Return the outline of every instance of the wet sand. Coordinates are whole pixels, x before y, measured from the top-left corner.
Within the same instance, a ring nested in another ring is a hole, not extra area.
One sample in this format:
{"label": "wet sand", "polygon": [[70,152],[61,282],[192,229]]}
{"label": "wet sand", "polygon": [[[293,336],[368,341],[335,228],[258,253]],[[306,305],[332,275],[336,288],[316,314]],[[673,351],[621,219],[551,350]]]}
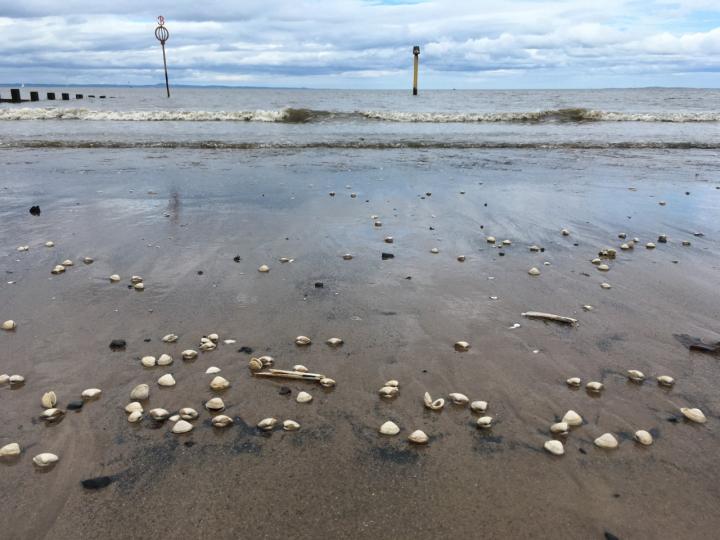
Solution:
{"label": "wet sand", "polygon": [[[685,333],[713,342],[720,339],[718,299],[720,182],[716,152],[344,151],[256,152],[80,150],[76,151],[17,150],[0,153],[0,270],[0,319],[15,319],[18,330],[0,333],[0,373],[25,375],[22,388],[0,387],[0,445],[18,441],[24,454],[0,465],[0,529],[3,538],[121,538],[162,535],[168,538],[551,538],[710,538],[720,525],[719,394],[720,357],[688,351],[673,335]],[[193,407],[201,413],[191,434],[171,434],[171,424],[128,423],[123,409],[135,384],[152,387],[146,409]],[[273,356],[280,369],[303,364],[338,381],[332,390],[309,383],[253,379],[240,346]],[[450,404],[437,413],[422,407],[423,392],[442,398],[452,391],[487,401],[496,425],[487,431],[475,428],[476,413]],[[233,386],[221,394],[236,425],[215,430],[202,403],[213,395],[205,369],[217,365]],[[54,389],[62,409],[89,387],[101,388],[102,396],[52,426],[38,421],[42,393]],[[586,423],[570,432],[562,458],[542,451],[550,428],[569,408],[580,412]],[[590,263],[602,247],[619,247],[619,232],[642,239],[633,252],[620,252],[605,274]],[[219,348],[187,363],[179,355],[211,331],[221,335]],[[254,424],[268,416],[299,421],[300,431],[259,433]],[[577,328],[521,318],[528,309],[577,317]],[[572,375],[606,384],[600,397],[565,386]],[[169,367],[142,368],[138,358],[168,352],[176,361]],[[685,406],[702,408],[709,420],[704,426],[686,422],[678,411]],[[400,380],[400,397],[384,402],[376,392],[388,378]],[[595,448],[593,440],[606,431],[617,435],[621,446],[612,452]],[[55,452],[61,461],[48,471],[33,468],[32,455]],[[113,482],[101,490],[84,490],[80,480],[111,475]],[[426,447],[409,446],[406,436],[417,428],[431,436]],[[636,429],[652,431],[656,443],[643,448],[631,440]],[[390,419],[403,429],[396,438],[381,437],[376,429]],[[639,369],[652,379],[639,386],[626,381],[625,370]],[[64,275],[51,276],[50,269],[68,257],[76,262]],[[145,292],[127,289],[131,274],[145,278]],[[487,234],[513,243],[500,251],[484,241]],[[675,376],[674,389],[657,387],[655,375]],[[178,385],[161,389],[154,381],[171,372]],[[114,353],[107,347],[112,339],[127,339],[127,350]],[[311,347],[297,348],[292,340],[301,333],[314,339]],[[314,394],[310,405],[294,402],[300,389]],[[323,344],[332,335],[346,342],[336,350]],[[454,352],[458,339],[471,342],[470,352]],[[668,243],[644,249],[661,234],[668,234]],[[171,331],[181,337],[174,345],[160,341]],[[106,279],[115,272],[124,279],[116,285]],[[534,265],[543,272],[536,278],[526,273]],[[546,248],[544,253],[530,253],[532,243]],[[292,388],[291,396],[279,395],[281,385]],[[27,213],[37,203],[41,216]]]}

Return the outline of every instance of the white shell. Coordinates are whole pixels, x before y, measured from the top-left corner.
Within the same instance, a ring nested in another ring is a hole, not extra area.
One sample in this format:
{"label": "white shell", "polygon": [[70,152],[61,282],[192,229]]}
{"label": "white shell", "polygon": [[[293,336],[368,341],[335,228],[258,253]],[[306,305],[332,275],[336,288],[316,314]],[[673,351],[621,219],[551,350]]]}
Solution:
{"label": "white shell", "polygon": [[454,346],[455,350],[459,352],[465,352],[469,350],[471,346],[468,342],[464,341],[459,341],[454,344]]}
{"label": "white shell", "polygon": [[140,384],[133,389],[130,394],[130,399],[134,401],[142,401],[148,399],[149,395],[149,386],[146,384]]}
{"label": "white shell", "polygon": [[135,423],[139,422],[142,418],[142,414],[143,414],[141,410],[136,410],[138,411],[134,411],[129,414],[127,420],[131,423]]}
{"label": "white shell", "polygon": [[559,456],[565,454],[563,443],[557,440],[549,440],[544,443],[544,449],[554,455],[558,455]]}
{"label": "white shell", "polygon": [[168,343],[172,343],[177,341],[178,340],[178,336],[172,333],[171,334],[165,335],[162,339],[163,342]]}
{"label": "white shell", "polygon": [[380,426],[379,431],[381,434],[391,436],[397,435],[401,429],[395,423],[391,421],[387,421]]}
{"label": "white shell", "polygon": [[277,423],[277,419],[273,418],[266,418],[262,420],[257,424],[258,428],[264,431],[269,431],[273,429]]}
{"label": "white shell", "polygon": [[233,420],[231,417],[224,415],[218,415],[212,418],[212,422],[213,426],[222,428],[227,427],[233,424]]}
{"label": "white shell", "polygon": [[540,272],[538,268],[534,267],[532,267],[532,268],[528,270],[528,274],[533,276],[537,276],[540,275]]}
{"label": "white shell", "polygon": [[181,418],[179,414],[174,414],[167,419],[172,422],[176,422],[180,420]]}
{"label": "white shell", "polygon": [[175,386],[176,382],[172,374],[166,374],[162,376],[157,380],[158,385],[166,387],[170,387]]}
{"label": "white shell", "polygon": [[138,411],[142,413],[144,409],[140,403],[136,401],[134,401],[125,406],[125,412],[130,413]]}
{"label": "white shell", "polygon": [[610,267],[606,264],[599,264],[596,268],[600,271],[605,271],[605,272],[610,270]]}
{"label": "white shell", "polygon": [[52,465],[60,459],[57,455],[50,453],[42,453],[37,455],[33,458],[33,462],[40,467],[47,467]]}
{"label": "white shell", "polygon": [[409,435],[408,438],[409,441],[416,444],[426,444],[430,438],[421,430],[416,430]]}
{"label": "white shell", "polygon": [[295,338],[295,344],[299,346],[306,346],[311,344],[311,340],[310,338],[306,336],[300,335]]}
{"label": "white shell", "polygon": [[387,243],[392,243],[394,242],[394,238],[392,236],[388,236],[384,238],[384,242]]}
{"label": "white shell", "polygon": [[571,377],[566,380],[566,383],[568,386],[577,388],[581,386],[582,382],[582,380],[578,377]]}
{"label": "white shell", "polygon": [[627,375],[630,380],[634,382],[640,382],[644,381],[645,377],[645,376],[641,371],[632,369],[627,371]]}
{"label": "white shell", "polygon": [[169,411],[165,409],[161,408],[155,408],[151,410],[150,409],[149,414],[154,420],[159,421],[163,421],[167,419],[170,415]]}
{"label": "white shell", "polygon": [[594,440],[594,444],[599,447],[609,449],[614,449],[618,447],[618,442],[616,438],[610,433],[605,433],[599,437]]}
{"label": "white shell", "polygon": [[707,419],[704,414],[700,409],[696,408],[681,408],[680,410],[683,415],[689,420],[698,423],[705,423]]}
{"label": "white shell", "polygon": [[333,337],[328,339],[326,342],[329,346],[335,347],[339,346],[343,344],[343,340],[341,338]]}
{"label": "white shell", "polygon": [[143,282],[143,278],[141,276],[133,275],[130,280],[131,284],[136,284],[141,283]]}
{"label": "white shell", "polygon": [[560,422],[552,424],[550,428],[550,431],[555,434],[563,434],[561,435],[567,434],[569,429],[569,425],[568,423],[563,421],[564,422]]}
{"label": "white shell", "polygon": [[479,413],[483,413],[487,410],[488,406],[488,402],[480,400],[476,401],[473,401],[470,405],[471,410],[474,412]]}
{"label": "white shell", "polygon": [[296,365],[294,366],[293,367],[293,371],[294,371],[302,373],[306,373],[309,371],[307,367],[303,365]]}
{"label": "white shell", "polygon": [[225,407],[223,400],[218,397],[214,397],[216,398],[212,398],[205,403],[205,407],[209,410],[223,410]]}
{"label": "white shell", "polygon": [[570,426],[578,426],[582,425],[583,421],[582,417],[577,413],[573,410],[568,410],[564,416],[563,415],[562,421],[566,423]]}
{"label": "white shell", "polygon": [[250,370],[253,371],[258,371],[262,369],[263,365],[262,361],[258,358],[253,357],[249,360],[248,365]]}
{"label": "white shell", "polygon": [[219,340],[219,335],[216,333],[212,333],[207,336],[212,342],[217,343]]}
{"label": "white shell", "polygon": [[399,391],[398,387],[392,386],[383,386],[379,391],[379,395],[380,393],[381,397],[389,399],[395,397],[399,392]]}
{"label": "white shell", "polygon": [[160,366],[164,366],[171,365],[173,362],[173,358],[169,355],[164,353],[159,356],[157,360],[157,365]]}
{"label": "white shell", "polygon": [[23,376],[19,375],[15,374],[17,375],[11,375],[8,380],[11,385],[18,385],[25,382],[25,378]]}
{"label": "white shell", "polygon": [[190,349],[186,350],[184,350],[181,354],[182,358],[186,360],[191,360],[197,358],[198,354],[198,352],[194,350]]}
{"label": "white shell", "polygon": [[671,387],[673,386],[675,382],[674,378],[671,377],[666,375],[662,375],[657,377],[657,381],[659,385],[667,387]]}
{"label": "white shell", "polygon": [[311,401],[312,401],[313,397],[309,393],[302,391],[297,394],[296,401],[299,403],[307,403]]}
{"label": "white shell", "polygon": [[87,257],[83,257],[83,259],[82,259],[85,264],[92,264],[94,261],[95,260],[91,257],[85,256]]}
{"label": "white shell", "polygon": [[506,239],[502,241],[502,244],[505,245],[511,245],[512,243],[512,241],[508,239]]}
{"label": "white shell", "polygon": [[435,247],[433,248],[431,248],[430,252],[434,254],[435,254],[439,253],[439,249]]}
{"label": "white shell", "polygon": [[181,408],[178,412],[179,416],[184,420],[193,420],[197,418],[198,417],[198,413],[195,409],[191,408]]}
{"label": "white shell", "polygon": [[487,238],[486,236],[486,241],[491,244],[494,244],[496,242],[496,238],[493,236],[488,236]]}
{"label": "white shell", "polygon": [[387,387],[395,387],[399,388],[399,382],[396,380],[390,380],[386,382],[384,386]]}
{"label": "white shell", "polygon": [[221,372],[221,369],[217,367],[213,366],[212,366],[208,368],[207,369],[205,373],[208,374],[215,374]]}
{"label": "white shell", "polygon": [[118,274],[114,274],[110,276],[109,279],[112,282],[119,282],[121,278],[120,277]]}
{"label": "white shell", "polygon": [[66,413],[60,409],[54,408],[47,409],[40,415],[41,419],[51,422],[58,420]]}
{"label": "white shell", "polygon": [[586,389],[592,392],[600,392],[603,390],[604,386],[601,382],[591,381],[586,384]]}
{"label": "white shell", "polygon": [[14,320],[7,320],[2,323],[2,329],[8,331],[14,330],[17,326],[17,325]]}
{"label": "white shell", "polygon": [[0,457],[11,457],[19,455],[21,453],[21,449],[18,443],[10,443],[0,448]]}
{"label": "white shell", "polygon": [[266,273],[270,271],[270,269],[267,265],[263,264],[258,269],[258,271],[262,273]]}
{"label": "white shell", "polygon": [[320,378],[319,384],[324,387],[328,388],[333,387],[337,384],[335,380],[330,378],[325,377],[321,379]]}
{"label": "white shell", "polygon": [[647,431],[643,430],[635,431],[634,439],[641,444],[647,446],[651,445],[653,442],[653,438],[651,434]]}
{"label": "white shell", "polygon": [[568,229],[562,229],[561,232],[562,235],[565,236],[569,236],[570,233]]}
{"label": "white shell", "polygon": [[44,245],[49,248],[54,246],[55,245],[53,241],[46,241]]}
{"label": "white shell", "polygon": [[52,391],[44,393],[41,399],[41,403],[44,408],[49,409],[54,408],[57,403],[57,398],[56,394]]}
{"label": "white shell", "polygon": [[55,265],[51,271],[52,274],[60,274],[64,272],[65,272],[65,267],[62,265]]}
{"label": "white shell", "polygon": [[434,400],[427,391],[424,395],[424,403],[426,407],[432,410],[438,410],[444,408],[445,400],[441,398]]}
{"label": "white shell", "polygon": [[154,367],[157,363],[156,358],[153,356],[145,356],[141,358],[141,364],[145,367]]}
{"label": "white shell", "polygon": [[172,428],[172,432],[176,434],[180,434],[189,432],[193,429],[193,425],[186,421],[181,419],[174,424]]}
{"label": "white shell", "polygon": [[492,427],[493,418],[489,416],[485,416],[478,418],[478,419],[476,423],[478,428],[485,429]]}
{"label": "white shell", "polygon": [[217,345],[213,342],[209,340],[203,342],[202,343],[199,348],[203,351],[206,352],[212,351],[212,350],[216,349]]}
{"label": "white shell", "polygon": [[299,429],[301,425],[297,422],[293,420],[288,419],[283,422],[283,429],[286,431],[294,431]]}
{"label": "white shell", "polygon": [[646,248],[649,249],[653,249],[657,246],[654,243],[650,242],[646,244]]}
{"label": "white shell", "polygon": [[84,390],[81,395],[82,398],[87,399],[93,399],[99,397],[102,392],[100,389],[94,388],[91,388]]}
{"label": "white shell", "polygon": [[145,286],[144,283],[140,282],[133,285],[134,289],[140,291],[144,290]]}
{"label": "white shell", "polygon": [[465,405],[469,402],[469,398],[465,395],[461,393],[450,393],[448,397],[449,397],[453,404],[460,405]]}
{"label": "white shell", "polygon": [[210,387],[214,390],[218,391],[220,390],[224,390],[230,387],[230,382],[221,376],[215,376],[210,383]]}
{"label": "white shell", "polygon": [[74,264],[72,260],[66,259],[61,263],[62,265],[67,267],[68,266],[73,266]]}
{"label": "white shell", "polygon": [[606,289],[610,289],[613,287],[608,283],[604,282],[600,284],[601,288]]}

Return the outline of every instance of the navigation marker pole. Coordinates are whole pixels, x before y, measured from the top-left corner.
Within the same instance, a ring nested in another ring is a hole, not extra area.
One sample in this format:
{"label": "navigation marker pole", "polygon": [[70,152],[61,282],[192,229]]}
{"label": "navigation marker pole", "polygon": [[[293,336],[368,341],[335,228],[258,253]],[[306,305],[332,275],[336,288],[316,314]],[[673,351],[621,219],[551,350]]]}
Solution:
{"label": "navigation marker pole", "polygon": [[165,44],[169,37],[169,32],[165,26],[165,20],[163,16],[157,16],[158,25],[155,30],[155,36],[160,42],[162,47],[164,68],[165,78],[166,83],[167,97],[170,98],[169,82],[168,77],[166,57]]}
{"label": "navigation marker pole", "polygon": [[413,46],[414,63],[413,86],[413,95],[418,95],[418,72],[419,62],[420,46]]}

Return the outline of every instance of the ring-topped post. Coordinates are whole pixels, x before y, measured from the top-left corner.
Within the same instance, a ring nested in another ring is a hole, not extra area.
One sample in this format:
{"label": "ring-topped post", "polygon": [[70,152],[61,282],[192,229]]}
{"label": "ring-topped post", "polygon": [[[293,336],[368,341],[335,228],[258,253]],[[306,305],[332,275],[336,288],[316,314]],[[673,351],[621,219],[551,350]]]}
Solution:
{"label": "ring-topped post", "polygon": [[158,16],[157,19],[158,25],[155,30],[155,36],[161,44],[163,55],[164,70],[165,76],[167,95],[168,99],[170,96],[169,83],[167,67],[165,47],[165,43],[169,38],[169,32],[165,26],[165,20],[163,16]]}

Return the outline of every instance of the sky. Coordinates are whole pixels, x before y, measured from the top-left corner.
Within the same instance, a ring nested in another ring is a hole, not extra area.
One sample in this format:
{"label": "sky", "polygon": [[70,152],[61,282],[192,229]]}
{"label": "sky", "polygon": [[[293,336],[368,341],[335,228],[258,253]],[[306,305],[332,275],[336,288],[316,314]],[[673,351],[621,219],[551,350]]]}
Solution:
{"label": "sky", "polygon": [[720,87],[720,0],[290,0],[180,1],[116,0],[108,3],[95,0],[0,0],[0,83],[113,84],[157,84],[163,82],[161,47],[154,36],[157,15],[164,15],[171,39],[166,43],[171,83],[176,84],[364,89],[409,88],[412,80],[412,45],[420,45],[420,88],[595,88],[661,86]]}

